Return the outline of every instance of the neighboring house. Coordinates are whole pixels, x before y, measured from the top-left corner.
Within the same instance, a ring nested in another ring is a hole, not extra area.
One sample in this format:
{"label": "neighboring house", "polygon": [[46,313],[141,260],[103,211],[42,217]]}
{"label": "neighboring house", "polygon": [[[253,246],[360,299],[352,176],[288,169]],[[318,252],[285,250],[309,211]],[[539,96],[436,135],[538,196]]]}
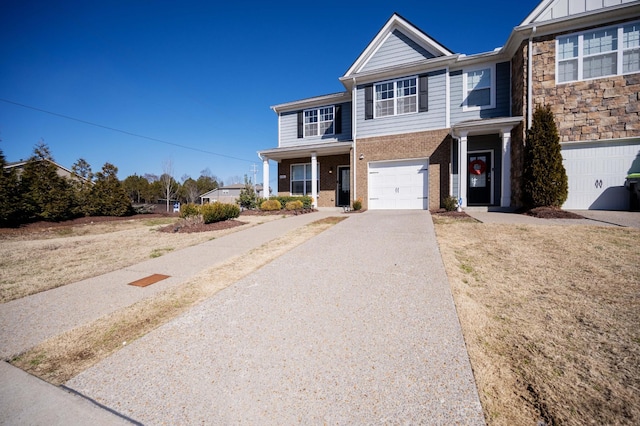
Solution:
{"label": "neighboring house", "polygon": [[460,198],[463,206],[517,207],[522,204],[521,181],[526,130],[531,126],[532,113],[537,105],[551,104],[559,130],[565,167],[569,178],[569,196],[563,208],[582,209],[628,209],[629,197],[623,186],[629,168],[640,152],[640,0],[544,0],[511,33],[504,46],[493,51],[472,55],[456,54],[399,15],[392,16],[341,78],[346,91],[272,106],[278,117],[278,147],[258,152],[263,160],[263,182],[269,182],[268,159],[278,162],[278,194],[311,195],[317,207],[346,206],[359,197],[367,209],[418,209],[439,208],[445,196]]}
{"label": "neighboring house", "polygon": [[[245,188],[245,184],[233,184],[217,188],[201,195],[200,198],[201,204],[216,202],[227,203],[235,203],[239,196],[241,191]],[[258,197],[264,197],[262,185],[258,184],[255,188]]]}
{"label": "neighboring house", "polygon": [[[47,161],[51,163],[56,167],[56,171],[59,176],[65,178],[69,179],[75,176],[72,171],[50,160],[39,160],[42,161]],[[24,169],[24,167],[28,161],[20,161],[16,162],[7,163],[4,167],[4,169],[9,170],[15,170],[17,176],[19,177]]]}

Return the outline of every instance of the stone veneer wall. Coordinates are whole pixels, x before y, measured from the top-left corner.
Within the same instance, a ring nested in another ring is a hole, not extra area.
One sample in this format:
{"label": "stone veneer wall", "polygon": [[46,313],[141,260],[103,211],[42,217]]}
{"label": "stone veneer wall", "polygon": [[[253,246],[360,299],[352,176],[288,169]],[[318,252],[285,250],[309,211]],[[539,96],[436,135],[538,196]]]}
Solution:
{"label": "stone veneer wall", "polygon": [[[441,198],[449,195],[449,174],[451,159],[451,144],[452,140],[449,134],[449,129],[439,130],[368,138],[358,139],[356,143],[357,173],[356,179],[357,197],[362,199],[363,209],[368,208],[368,171],[367,163],[373,161],[397,160],[429,157],[429,209],[438,209],[441,205]],[[361,154],[365,156],[363,160],[358,160]]]}
{"label": "stone veneer wall", "polygon": [[511,206],[518,207],[522,205],[522,178],[524,166],[524,154],[526,126],[525,125],[527,113],[526,109],[527,101],[527,73],[528,51],[528,42],[524,41],[514,55],[511,61],[512,83],[511,91],[512,105],[512,116],[524,116],[524,122],[512,129],[511,134]]}
{"label": "stone veneer wall", "polygon": [[[337,181],[338,177],[337,170],[338,166],[350,166],[350,154],[318,157],[318,162],[320,165],[320,175],[318,207],[335,207],[337,202],[336,197]],[[291,164],[302,164],[311,163],[311,157],[303,157],[301,158],[282,160],[278,165],[278,194],[285,196],[290,195]],[[287,177],[280,180],[280,175],[284,175]],[[332,173],[328,172],[332,169]]]}
{"label": "stone veneer wall", "polygon": [[549,104],[555,116],[561,142],[624,138],[640,136],[640,73],[618,76],[605,77],[597,79],[570,83],[556,84],[555,77],[555,35],[534,40],[533,59],[533,92],[534,106]]}

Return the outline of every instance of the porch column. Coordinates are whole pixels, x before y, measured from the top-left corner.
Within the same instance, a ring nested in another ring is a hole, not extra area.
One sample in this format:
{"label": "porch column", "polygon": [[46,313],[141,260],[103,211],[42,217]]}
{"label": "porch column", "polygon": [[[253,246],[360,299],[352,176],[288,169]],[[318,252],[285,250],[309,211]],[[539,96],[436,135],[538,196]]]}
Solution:
{"label": "porch column", "polygon": [[459,190],[459,197],[462,201],[460,205],[461,208],[467,207],[467,139],[467,132],[460,132],[459,143],[459,180],[458,184]]}
{"label": "porch column", "polygon": [[511,203],[511,133],[510,135],[511,128],[507,129],[502,129],[500,133],[502,141],[502,160],[501,169],[502,173],[501,190],[501,198],[500,207],[510,207]]}
{"label": "porch column", "polygon": [[313,207],[317,209],[318,203],[318,197],[317,178],[318,180],[317,171],[317,156],[316,152],[312,152],[311,157],[311,180],[312,178],[311,190],[312,194],[311,195],[313,199]]}
{"label": "porch column", "polygon": [[268,199],[270,195],[269,188],[269,159],[265,156],[263,159],[263,197]]}

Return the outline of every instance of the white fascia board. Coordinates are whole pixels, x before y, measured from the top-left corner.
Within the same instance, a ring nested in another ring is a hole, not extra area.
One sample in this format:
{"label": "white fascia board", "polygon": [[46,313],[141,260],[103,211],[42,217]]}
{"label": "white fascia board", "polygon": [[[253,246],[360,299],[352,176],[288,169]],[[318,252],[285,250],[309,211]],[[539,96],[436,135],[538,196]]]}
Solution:
{"label": "white fascia board", "polygon": [[420,74],[426,72],[443,69],[452,64],[462,55],[457,55],[446,56],[422,60],[407,64],[379,69],[361,73],[354,76],[346,77],[340,77],[340,80],[347,89],[352,90],[355,78],[357,84],[362,84],[380,81],[409,75]]}
{"label": "white fascia board", "polygon": [[348,91],[310,98],[290,102],[276,105],[270,107],[274,112],[278,113],[297,110],[319,106],[328,105],[338,103],[349,102],[351,99],[351,93]]}
{"label": "white fascia board", "polygon": [[435,51],[439,53],[443,56],[447,56],[455,54],[446,48],[397,14],[392,15],[392,16],[351,66],[341,79],[346,79],[359,72],[367,63],[370,59],[394,30],[399,29],[407,36],[419,45],[430,51]]}
{"label": "white fascia board", "polygon": [[506,56],[512,57],[515,52],[523,41],[528,38],[535,28],[535,37],[544,36],[565,32],[579,31],[587,27],[595,27],[607,25],[617,21],[636,19],[640,17],[640,2],[632,2],[597,10],[541,22],[533,22],[515,27],[510,36],[502,51]]}

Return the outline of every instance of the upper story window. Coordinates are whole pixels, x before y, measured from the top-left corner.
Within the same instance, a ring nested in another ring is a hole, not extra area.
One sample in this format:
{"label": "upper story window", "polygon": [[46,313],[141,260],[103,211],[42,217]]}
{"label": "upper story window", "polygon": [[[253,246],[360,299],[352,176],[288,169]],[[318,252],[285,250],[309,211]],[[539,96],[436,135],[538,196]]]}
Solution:
{"label": "upper story window", "polygon": [[413,77],[376,84],[374,90],[375,94],[374,103],[375,117],[380,117],[413,113],[418,111],[417,77]]}
{"label": "upper story window", "polygon": [[334,134],[334,106],[329,106],[327,107],[323,107],[307,110],[304,111],[304,137],[330,135]]}
{"label": "upper story window", "polygon": [[556,74],[558,83],[592,79],[614,75],[620,75],[640,71],[640,22],[628,24],[559,37],[556,40]]}
{"label": "upper story window", "polygon": [[463,74],[463,110],[469,110],[491,108],[495,108],[495,64],[488,67],[466,70]]}

